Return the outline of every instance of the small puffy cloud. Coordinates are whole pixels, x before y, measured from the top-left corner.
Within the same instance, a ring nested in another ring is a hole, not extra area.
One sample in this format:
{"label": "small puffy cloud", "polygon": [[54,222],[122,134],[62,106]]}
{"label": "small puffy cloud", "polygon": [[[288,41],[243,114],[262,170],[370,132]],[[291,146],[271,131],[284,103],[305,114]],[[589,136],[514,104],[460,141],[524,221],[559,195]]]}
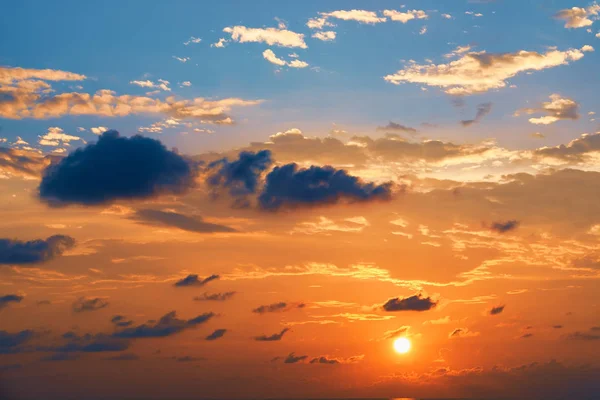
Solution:
{"label": "small puffy cloud", "polygon": [[133,324],[133,321],[127,319],[125,316],[121,315],[116,315],[111,318],[111,323],[112,323],[117,327],[125,327],[129,326]]}
{"label": "small puffy cloud", "polygon": [[306,68],[309,64],[301,60],[295,59],[289,62],[277,57],[271,49],[268,49],[263,52],[263,58],[273,64],[280,66],[288,66],[294,68]]}
{"label": "small puffy cloud", "polygon": [[65,134],[61,127],[49,127],[47,133],[39,137],[39,144],[45,146],[68,146],[71,141],[78,141],[82,139],[76,136]]}
{"label": "small puffy cloud", "polygon": [[6,295],[0,295],[0,310],[8,306],[9,304],[14,303],[20,303],[24,298],[23,296],[15,294],[10,294]]}
{"label": "small puffy cloud", "polygon": [[427,26],[424,26],[420,29],[419,34],[422,35],[423,35],[427,33]]}
{"label": "small puffy cloud", "polygon": [[506,220],[508,221],[494,222],[491,224],[490,229],[498,233],[505,233],[517,229],[519,225],[519,221],[515,220]]}
{"label": "small puffy cloud", "polygon": [[334,31],[318,31],[320,32],[316,32],[311,36],[314,38],[318,39],[322,41],[332,41],[336,39],[336,32]]}
{"label": "small puffy cloud", "polygon": [[336,169],[330,166],[321,167],[315,166],[306,169],[298,167],[296,163],[292,163],[276,167],[267,175],[264,188],[258,199],[260,208],[272,211],[288,208],[307,207],[340,203],[344,201],[351,202],[365,202],[379,200],[390,200],[392,193],[392,183],[377,184],[370,182],[365,182],[341,169]]}
{"label": "small puffy cloud", "polygon": [[540,132],[535,132],[531,134],[530,133],[530,137],[538,139],[542,139],[545,138],[545,135]]}
{"label": "small puffy cloud", "polygon": [[94,311],[99,310],[108,306],[109,302],[104,298],[97,297],[95,298],[89,298],[81,297],[74,302],[71,309],[75,312],[81,312]]}
{"label": "small puffy cloud", "polygon": [[289,364],[297,363],[302,361],[308,358],[308,356],[304,355],[300,356],[296,356],[295,353],[291,352],[284,360],[284,363]]}
{"label": "small puffy cloud", "polygon": [[474,124],[479,122],[484,116],[490,113],[492,108],[492,104],[491,102],[487,102],[487,103],[478,104],[476,114],[474,118],[470,120],[463,120],[462,119],[461,124],[466,127]]}
{"label": "small puffy cloud", "polygon": [[265,43],[269,45],[274,45],[282,47],[291,47],[308,48],[304,40],[304,34],[297,33],[286,29],[270,28],[250,28],[243,26],[224,27],[223,32],[231,34],[231,40],[241,43],[254,42]]}
{"label": "small puffy cloud", "polygon": [[158,79],[158,82],[154,82],[149,80],[142,81],[138,80],[129,81],[131,82],[129,83],[143,88],[150,89],[159,89],[165,91],[171,91],[171,88],[169,87],[170,83],[169,81],[161,79]]}
{"label": "small puffy cloud", "polygon": [[164,337],[172,335],[201,324],[205,323],[215,316],[215,314],[211,312],[205,313],[188,320],[178,319],[175,311],[171,311],[163,316],[157,322],[150,322],[133,327],[124,329],[113,333],[112,337],[127,339]]}
{"label": "small puffy cloud", "polygon": [[193,84],[189,81],[183,81],[181,84],[181,86],[187,87],[191,87],[192,85]]}
{"label": "small puffy cloud", "polygon": [[195,302],[196,301],[225,301],[233,297],[236,293],[235,291],[228,291],[230,292],[214,293],[210,294],[205,292],[202,296],[198,296],[194,297]]}
{"label": "small puffy cloud", "polygon": [[480,333],[471,331],[467,328],[456,328],[449,334],[449,338],[454,339],[458,338],[462,338],[475,337],[480,335]]}
{"label": "small puffy cloud", "polygon": [[323,17],[316,17],[318,18],[313,18],[309,19],[305,26],[309,27],[311,29],[322,29],[325,27],[334,27],[335,25],[327,20],[327,18]]}
{"label": "small puffy cloud", "polygon": [[211,44],[210,46],[213,47],[217,48],[221,48],[225,47],[228,42],[225,38],[221,38],[216,42]]}
{"label": "small puffy cloud", "polygon": [[109,203],[118,199],[140,199],[149,198],[164,193],[176,194],[183,193],[194,184],[195,168],[190,162],[168,149],[158,141],[140,136],[135,136],[130,138],[122,137],[115,131],[106,131],[97,142],[77,150],[46,169],[38,189],[40,199],[52,205],[64,205],[71,204],[94,205]]}
{"label": "small puffy cloud", "polygon": [[389,121],[387,125],[383,126],[379,126],[375,129],[378,131],[390,132],[401,133],[408,133],[413,134],[418,133],[416,129],[411,127],[405,126],[401,124],[390,121]]}
{"label": "small puffy cloud", "polygon": [[398,21],[404,23],[406,23],[411,20],[416,19],[427,19],[428,17],[425,11],[421,10],[408,10],[404,12],[400,11],[392,10],[383,10],[383,14],[388,17],[393,21]]}
{"label": "small puffy cloud", "polygon": [[191,59],[190,57],[184,57],[172,56],[173,59],[175,59],[180,62],[185,63]]}
{"label": "small puffy cloud", "polygon": [[75,245],[75,240],[71,237],[63,235],[55,235],[47,238],[28,241],[22,241],[11,239],[0,239],[0,265],[4,264],[11,265],[23,265],[46,262],[63,254],[63,252],[71,248]]}
{"label": "small puffy cloud", "polygon": [[429,310],[434,308],[438,303],[430,297],[424,297],[420,294],[415,295],[405,298],[392,298],[388,300],[384,303],[382,307],[384,311],[390,312],[407,311],[418,311],[420,312]]}
{"label": "small puffy cloud", "polygon": [[447,94],[456,95],[468,95],[506,87],[506,80],[524,72],[541,70],[567,64],[572,61],[576,61],[584,57],[584,53],[588,48],[576,49],[572,48],[564,51],[553,49],[543,53],[522,50],[514,53],[487,53],[483,51],[466,53],[461,57],[446,64],[423,64],[411,63],[403,69],[384,77],[385,81],[398,85],[405,82],[414,83],[443,88]]}
{"label": "small puffy cloud", "polygon": [[191,36],[188,40],[183,43],[184,45],[197,44],[201,42],[203,40],[200,38],[196,38],[198,37]]}
{"label": "small puffy cloud", "polygon": [[440,15],[442,16],[441,17],[445,19],[452,19],[452,15],[445,13]]}
{"label": "small puffy cloud", "polygon": [[209,276],[205,278],[200,279],[197,274],[191,274],[186,277],[174,283],[174,286],[179,287],[187,287],[192,286],[201,287],[212,281],[220,278],[220,276],[215,274]]}
{"label": "small puffy cloud", "polygon": [[262,305],[252,310],[252,312],[259,314],[264,314],[268,313],[281,312],[288,311],[294,309],[300,309],[305,307],[305,303],[297,303],[277,302],[279,303],[274,303],[267,305]]}
{"label": "small puffy cloud", "polygon": [[504,311],[505,305],[502,305],[493,307],[489,310],[489,314],[492,315],[496,315],[501,313]]}
{"label": "small puffy cloud", "polygon": [[284,334],[290,330],[289,328],[284,328],[281,332],[272,334],[273,335],[264,335],[256,336],[253,340],[260,341],[280,341],[284,335]]}
{"label": "small puffy cloud", "polygon": [[228,331],[225,329],[217,329],[212,332],[212,333],[205,337],[205,340],[210,341],[216,340],[224,336],[224,334]]}
{"label": "small puffy cloud", "polygon": [[514,115],[518,116],[522,114],[547,114],[541,117],[531,118],[528,121],[533,124],[538,124],[547,125],[562,120],[575,120],[579,119],[579,103],[571,99],[563,97],[559,94],[550,94],[550,102],[543,102],[541,106],[536,108],[526,108],[517,110]]}
{"label": "small puffy cloud", "polygon": [[187,231],[199,233],[237,232],[232,228],[223,225],[205,222],[198,216],[190,216],[170,211],[165,211],[150,209],[140,209],[128,218],[139,223],[154,226],[164,226],[176,228]]}
{"label": "small puffy cloud", "polygon": [[333,18],[348,21],[356,21],[360,23],[369,24],[375,24],[387,21],[385,17],[378,17],[376,12],[363,10],[351,9],[353,10],[341,10],[329,12],[324,12],[320,13],[322,18]]}
{"label": "small puffy cloud", "polygon": [[561,10],[554,15],[554,18],[565,21],[564,28],[584,28],[592,25],[600,12],[600,5],[594,3],[586,8],[574,7]]}
{"label": "small puffy cloud", "polygon": [[321,356],[312,358],[309,363],[312,364],[324,364],[328,365],[345,364],[355,363],[360,361],[364,359],[364,355],[357,356],[353,356],[348,358],[344,358],[325,356]]}
{"label": "small puffy cloud", "polygon": [[100,126],[98,127],[94,127],[90,128],[90,131],[95,134],[98,135],[100,135],[109,130],[108,129],[107,127]]}

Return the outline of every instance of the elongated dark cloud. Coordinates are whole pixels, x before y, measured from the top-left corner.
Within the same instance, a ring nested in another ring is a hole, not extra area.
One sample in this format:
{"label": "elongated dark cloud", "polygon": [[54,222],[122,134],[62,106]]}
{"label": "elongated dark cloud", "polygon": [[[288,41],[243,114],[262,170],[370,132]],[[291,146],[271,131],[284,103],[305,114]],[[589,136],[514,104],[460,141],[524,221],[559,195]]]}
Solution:
{"label": "elongated dark cloud", "polygon": [[113,335],[103,333],[79,335],[73,332],[68,332],[62,335],[66,342],[66,343],[57,346],[49,347],[42,347],[37,350],[43,351],[66,352],[85,352],[89,353],[112,352],[116,352],[123,351],[129,348],[131,341],[116,337]]}
{"label": "elongated dark cloud", "polygon": [[533,337],[535,335],[532,333],[526,333],[519,337],[522,339],[525,339]]}
{"label": "elongated dark cloud", "polygon": [[357,177],[350,175],[344,170],[334,168],[330,166],[321,167],[315,166],[305,169],[299,168],[297,164],[293,163],[274,168],[266,177],[265,186],[258,199],[260,208],[267,210],[274,211],[284,208],[308,207],[338,203],[342,201],[353,202],[364,202],[376,200],[390,200],[392,193],[392,183],[386,183],[378,185],[370,182],[364,182]]}
{"label": "elongated dark cloud", "polygon": [[306,304],[302,303],[295,303],[280,302],[267,305],[262,305],[252,310],[254,313],[263,314],[268,313],[288,311],[295,308],[304,308]]}
{"label": "elongated dark cloud", "polygon": [[155,226],[164,226],[173,227],[188,231],[200,233],[233,232],[237,231],[235,229],[222,225],[205,222],[199,217],[191,217],[175,212],[150,209],[141,209],[136,212],[130,219],[134,220],[140,223]]}
{"label": "elongated dark cloud", "polygon": [[383,306],[383,310],[390,312],[405,311],[426,311],[434,308],[438,303],[430,298],[432,297],[424,297],[420,294],[404,298],[392,298],[387,301]]}
{"label": "elongated dark cloud", "polygon": [[390,121],[389,122],[386,126],[381,126],[377,127],[377,131],[394,132],[398,133],[397,132],[413,134],[417,133],[417,130],[414,128],[402,125],[401,124]]}
{"label": "elongated dark cloud", "polygon": [[516,229],[519,225],[519,221],[515,220],[507,220],[509,221],[501,222],[496,222],[492,223],[490,229],[496,232],[501,233],[505,233]]}
{"label": "elongated dark cloud", "polygon": [[48,261],[60,255],[66,250],[72,248],[75,244],[75,240],[71,237],[63,235],[54,235],[45,239],[40,239],[29,241],[23,241],[8,239],[0,239],[0,264],[8,264],[23,265],[39,263]]}
{"label": "elongated dark cloud", "polygon": [[73,303],[72,308],[74,312],[78,312],[95,311],[106,307],[110,304],[106,299],[102,298],[87,298],[81,297]]}
{"label": "elongated dark cloud", "polygon": [[284,328],[281,332],[272,334],[273,335],[264,335],[256,336],[254,339],[257,341],[280,341],[284,335],[284,334],[290,330],[289,328]]}
{"label": "elongated dark cloud", "polygon": [[302,361],[308,358],[308,356],[304,355],[300,356],[296,356],[295,353],[291,352],[284,360],[284,363],[289,364],[297,363]]}
{"label": "elongated dark cloud", "polygon": [[331,359],[325,356],[322,356],[318,357],[311,359],[310,364],[331,364],[329,365],[335,364],[339,364],[340,362],[336,359]]}
{"label": "elongated dark cloud", "polygon": [[234,291],[229,291],[231,292],[215,293],[211,294],[205,293],[201,296],[198,296],[194,297],[195,302],[196,301],[225,301],[229,299],[234,296],[236,292]]}
{"label": "elongated dark cloud", "polygon": [[202,279],[196,274],[191,274],[186,277],[176,282],[173,286],[180,287],[197,286],[201,287],[212,281],[220,278],[220,276],[214,274]]}
{"label": "elongated dark cloud", "polygon": [[227,191],[235,200],[234,207],[245,207],[249,206],[248,195],[256,193],[260,180],[261,174],[269,168],[272,163],[271,153],[268,149],[255,152],[241,151],[237,160],[230,161],[226,158],[221,159],[213,162],[208,165],[208,174],[206,179],[206,183],[212,191],[213,196],[217,196],[223,191]]}
{"label": "elongated dark cloud", "polygon": [[490,113],[492,108],[492,104],[491,102],[487,102],[487,103],[478,104],[476,114],[474,118],[470,120],[463,120],[462,119],[461,124],[466,127],[479,122],[485,116]]}
{"label": "elongated dark cloud", "polygon": [[0,330],[0,354],[6,354],[15,353],[19,351],[19,347],[26,343],[35,337],[35,332],[32,330],[24,330],[17,332],[12,333],[4,330]]}
{"label": "elongated dark cloud", "polygon": [[123,354],[119,354],[119,355],[107,358],[107,360],[122,361],[133,361],[138,360],[141,358],[139,356],[133,353],[125,353]]}
{"label": "elongated dark cloud", "polygon": [[586,332],[577,331],[566,335],[566,338],[570,340],[591,341],[595,341],[600,340],[600,327],[593,327]]}
{"label": "elongated dark cloud", "polygon": [[502,313],[505,307],[505,305],[501,305],[501,306],[492,307],[489,312],[490,315],[496,315]]}
{"label": "elongated dark cloud", "polygon": [[218,339],[224,336],[224,335],[227,331],[227,329],[217,329],[210,334],[211,335],[206,336],[205,340],[211,341],[214,340]]}
{"label": "elongated dark cloud", "polygon": [[0,296],[0,310],[7,306],[11,303],[17,303],[21,302],[24,298],[25,297],[18,295],[14,294],[10,294],[8,295]]}
{"label": "elongated dark cloud", "polygon": [[160,141],[136,135],[130,138],[120,137],[118,131],[106,131],[97,142],[78,149],[57,163],[50,166],[46,169],[39,187],[39,198],[51,205],[65,205],[69,204],[96,205],[112,202],[119,199],[129,200],[150,198],[164,193],[173,194],[181,194],[192,186],[196,170],[194,165],[177,154],[168,150]]}
{"label": "elongated dark cloud", "polygon": [[200,357],[187,356],[183,356],[181,357],[174,357],[174,359],[178,362],[194,362],[206,360],[204,358]]}
{"label": "elongated dark cloud", "polygon": [[176,312],[173,311],[166,314],[154,323],[148,323],[125,329],[114,333],[112,337],[121,338],[126,338],[130,339],[139,338],[160,337],[164,337],[172,335],[206,322],[215,316],[215,314],[211,312],[202,314],[195,318],[184,320],[177,318]]}
{"label": "elongated dark cloud", "polygon": [[133,321],[129,320],[124,316],[120,315],[115,315],[115,316],[111,318],[111,322],[116,326],[119,327],[125,327],[129,326],[133,324]]}

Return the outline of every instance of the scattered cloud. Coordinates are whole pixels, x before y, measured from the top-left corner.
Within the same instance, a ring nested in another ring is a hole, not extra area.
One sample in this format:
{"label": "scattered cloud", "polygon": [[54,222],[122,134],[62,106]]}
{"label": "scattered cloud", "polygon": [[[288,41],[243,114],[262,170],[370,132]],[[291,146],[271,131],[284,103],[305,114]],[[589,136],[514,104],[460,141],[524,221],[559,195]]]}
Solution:
{"label": "scattered cloud", "polygon": [[197,44],[201,42],[203,40],[200,38],[196,38],[198,37],[191,36],[188,40],[183,43],[183,44],[187,46],[191,44]]}
{"label": "scattered cloud", "polygon": [[427,13],[422,10],[417,10],[408,10],[404,12],[395,10],[384,10],[382,14],[389,18],[393,21],[398,21],[404,24],[411,20],[418,19],[427,19],[428,17]]}
{"label": "scattered cloud", "polygon": [[305,307],[305,303],[295,303],[280,302],[267,305],[262,305],[252,310],[252,312],[260,314],[288,311],[294,309],[300,309]]}
{"label": "scattered cloud", "polygon": [[161,79],[158,79],[158,82],[154,82],[149,80],[142,81],[138,80],[129,81],[131,82],[129,83],[143,88],[150,89],[159,89],[165,91],[171,91],[171,88],[169,87],[170,83],[169,81]]}
{"label": "scattered cloud", "polygon": [[315,32],[312,36],[312,37],[322,41],[332,41],[336,39],[336,32],[334,31],[318,31],[320,32]]}
{"label": "scattered cloud", "polygon": [[273,335],[264,335],[256,336],[254,339],[257,341],[280,341],[286,332],[287,333],[290,329],[288,328],[284,328],[281,332],[272,334]]}
{"label": "scattered cloud", "polygon": [[196,301],[225,301],[233,297],[236,293],[235,291],[229,291],[231,292],[215,293],[211,294],[205,293],[201,296],[194,297],[195,302]]}
{"label": "scattered cloud", "polygon": [[212,333],[207,336],[206,336],[205,340],[210,341],[216,340],[224,336],[224,335],[227,331],[227,329],[217,329],[212,332]]}
{"label": "scattered cloud", "polygon": [[180,287],[197,286],[201,287],[214,280],[218,280],[221,276],[214,274],[209,276],[205,278],[200,279],[198,275],[194,274],[191,274],[176,282],[173,286]]}
{"label": "scattered cloud", "polygon": [[518,116],[522,114],[527,114],[529,115],[538,113],[547,114],[541,117],[531,118],[530,117],[529,122],[535,124],[547,125],[562,120],[575,120],[579,119],[579,103],[569,98],[565,98],[558,94],[550,94],[550,100],[552,101],[542,103],[541,107],[535,108],[525,108],[517,110],[514,115]]}
{"label": "scattered cloud", "polygon": [[96,297],[94,298],[89,298],[81,297],[74,302],[72,306],[72,310],[77,313],[81,312],[96,311],[106,307],[110,304],[105,298]]}
{"label": "scattered cloud", "polygon": [[475,337],[480,335],[480,333],[471,331],[467,328],[458,328],[454,330],[449,334],[449,338],[453,339],[456,338],[462,338]]}
{"label": "scattered cloud", "polygon": [[432,297],[423,297],[422,294],[418,294],[405,298],[392,298],[388,300],[384,303],[382,307],[384,311],[390,312],[407,311],[426,311],[434,308],[438,303],[430,298]]}
{"label": "scattered cloud", "polygon": [[164,211],[152,209],[139,209],[132,215],[128,218],[142,224],[154,226],[163,226],[170,227],[192,232],[203,233],[236,232],[236,230],[227,226],[206,222],[204,222],[200,216],[189,216],[171,211]]}
{"label": "scattered cloud", "polygon": [[483,103],[478,105],[476,114],[474,118],[470,120],[463,120],[462,119],[461,124],[466,127],[474,124],[480,122],[481,119],[485,116],[490,113],[492,108],[492,103],[490,102],[486,102],[488,103]]}
{"label": "scattered cloud", "polygon": [[404,133],[415,134],[418,132],[417,129],[411,127],[405,126],[401,124],[390,121],[389,121],[387,125],[385,126],[378,126],[376,130],[379,131],[391,132],[398,133]]}
{"label": "scattered cloud", "polygon": [[598,19],[597,17],[600,12],[600,5],[594,3],[586,8],[574,7],[561,10],[553,16],[556,18],[565,21],[564,28],[582,28],[590,26]]}
{"label": "scattered cloud", "polygon": [[501,313],[504,311],[505,305],[502,305],[493,307],[489,310],[489,314],[492,315],[496,315]]}
{"label": "scattered cloud", "polygon": [[23,241],[11,239],[0,239],[0,264],[11,265],[23,265],[47,262],[61,255],[67,250],[75,246],[75,239],[69,236],[61,235],[55,235],[47,238],[28,241]]}
{"label": "scattered cloud", "polygon": [[498,233],[505,233],[517,229],[520,223],[516,220],[506,220],[508,221],[500,222],[495,222],[491,224],[490,229]]}
{"label": "scattered cloud", "polygon": [[254,42],[265,43],[272,46],[307,48],[307,46],[304,40],[304,34],[297,33],[286,29],[272,28],[250,28],[243,26],[224,27],[223,32],[231,34],[231,40],[240,43]]}
{"label": "scattered cloud", "polygon": [[6,295],[1,295],[0,298],[0,310],[1,310],[9,305],[9,304],[14,303],[20,303],[24,298],[24,296],[15,294],[10,294]]}

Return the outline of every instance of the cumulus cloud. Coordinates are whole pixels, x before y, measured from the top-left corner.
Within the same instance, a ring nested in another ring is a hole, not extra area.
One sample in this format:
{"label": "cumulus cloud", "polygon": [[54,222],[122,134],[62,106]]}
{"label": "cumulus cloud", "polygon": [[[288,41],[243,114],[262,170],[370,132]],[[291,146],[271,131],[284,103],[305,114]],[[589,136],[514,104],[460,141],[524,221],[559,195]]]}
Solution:
{"label": "cumulus cloud", "polygon": [[267,305],[262,305],[252,310],[252,312],[260,314],[270,313],[277,312],[282,312],[305,307],[305,303],[295,303],[280,302]]}
{"label": "cumulus cloud", "polygon": [[574,7],[567,9],[560,10],[554,17],[561,20],[565,21],[564,28],[583,28],[592,25],[594,21],[598,19],[598,15],[600,12],[600,5],[594,3],[586,8]]}
{"label": "cumulus cloud", "polygon": [[229,299],[235,295],[237,293],[234,291],[228,291],[230,292],[216,293],[210,294],[205,292],[202,296],[198,296],[194,297],[195,302],[196,301],[225,301]]}
{"label": "cumulus cloud", "polygon": [[433,308],[438,304],[430,297],[424,297],[420,294],[415,295],[405,298],[392,298],[388,300],[384,303],[382,307],[384,311],[390,312],[407,311],[426,311]]}
{"label": "cumulus cloud", "polygon": [[49,261],[63,254],[63,252],[75,246],[75,239],[69,236],[61,235],[55,235],[47,238],[28,241],[23,241],[11,239],[0,239],[0,264],[17,265],[23,265],[39,263]]}
{"label": "cumulus cloud", "polygon": [[224,334],[228,331],[225,329],[217,329],[212,332],[212,333],[207,336],[206,336],[205,340],[209,341],[216,340],[224,336]]}
{"label": "cumulus cloud", "polygon": [[286,29],[272,28],[250,28],[243,26],[224,27],[223,32],[231,34],[231,40],[241,43],[254,42],[265,43],[269,45],[274,45],[282,47],[289,47],[308,48],[304,40],[304,34],[297,33]]}
{"label": "cumulus cloud", "polygon": [[257,341],[280,341],[284,335],[284,334],[290,330],[289,328],[284,328],[281,332],[272,334],[273,335],[264,335],[256,336],[254,339]]}
{"label": "cumulus cloud", "polygon": [[107,127],[100,126],[98,127],[94,127],[90,128],[90,131],[95,134],[98,135],[100,135],[105,132],[109,130],[108,129]]}
{"label": "cumulus cloud", "polygon": [[334,31],[318,31],[320,32],[315,32],[312,36],[312,37],[322,41],[332,41],[336,39],[336,32]]}
{"label": "cumulus cloud", "polygon": [[146,199],[163,193],[181,194],[194,184],[195,166],[177,154],[169,150],[158,141],[140,136],[135,136],[130,138],[122,137],[115,131],[106,131],[97,142],[77,150],[46,169],[39,186],[39,198],[51,205],[64,205],[71,204],[94,205],[109,203],[119,199]]}
{"label": "cumulus cloud", "polygon": [[550,100],[552,101],[542,103],[541,107],[535,108],[525,108],[517,110],[514,115],[518,116],[522,114],[528,114],[528,115],[540,113],[545,115],[541,117],[531,118],[529,119],[529,123],[547,125],[562,120],[575,120],[579,119],[579,103],[571,99],[562,97],[560,94],[550,94]]}
{"label": "cumulus cloud", "polygon": [[156,322],[150,322],[115,332],[112,336],[116,338],[132,339],[139,338],[149,338],[164,337],[172,335],[201,324],[205,323],[215,316],[215,314],[211,312],[205,313],[188,320],[178,319],[175,311],[171,311],[163,316]]}
{"label": "cumulus cloud", "polygon": [[573,162],[577,163],[586,161],[587,158],[600,151],[600,133],[595,134],[585,134],[578,138],[573,140],[567,144],[562,144],[552,147],[544,147],[534,150],[533,154],[539,158],[551,158],[567,162]]}
{"label": "cumulus cloud", "polygon": [[552,49],[544,53],[523,50],[512,53],[486,53],[485,51],[465,53],[459,58],[446,64],[423,64],[411,63],[403,69],[384,77],[385,81],[398,85],[405,82],[422,84],[443,88],[447,94],[456,95],[467,95],[486,92],[493,89],[500,89],[507,86],[507,80],[523,72],[536,71],[567,64],[572,61],[576,61],[584,57],[584,52],[590,51],[590,46],[579,49],[572,48],[564,51]]}
{"label": "cumulus cloud", "polygon": [[292,163],[281,166],[276,166],[266,177],[264,189],[258,198],[260,208],[264,210],[276,211],[280,209],[315,206],[339,203],[344,201],[351,202],[364,202],[378,200],[390,200],[392,193],[392,184],[388,182],[380,185],[370,182],[365,182],[341,169],[336,169],[330,166],[312,166],[308,168],[299,168],[297,164]]}
{"label": "cumulus cloud", "polygon": [[105,298],[95,297],[97,298],[89,298],[81,297],[74,302],[72,306],[73,311],[78,313],[81,312],[96,311],[106,307],[110,304]]}
{"label": "cumulus cloud", "polygon": [[273,64],[280,66],[288,66],[294,68],[306,68],[309,64],[301,60],[295,59],[289,62],[277,57],[271,49],[268,49],[263,52],[263,58]]}
{"label": "cumulus cloud", "polygon": [[506,220],[508,221],[494,222],[491,224],[490,229],[498,233],[505,233],[517,229],[519,225],[519,221],[515,220]]}
{"label": "cumulus cloud", "polygon": [[474,118],[470,120],[463,120],[462,119],[461,124],[466,127],[479,122],[483,117],[491,112],[492,107],[492,103],[490,102],[486,102],[488,103],[483,103],[478,105],[476,114]]}
{"label": "cumulus cloud", "polygon": [[39,136],[38,144],[45,146],[69,146],[71,141],[79,141],[82,139],[80,137],[66,134],[61,127],[49,127],[47,131],[44,135]]}
{"label": "cumulus cloud", "polygon": [[186,277],[176,282],[174,286],[178,287],[197,286],[201,287],[212,281],[220,278],[220,276],[215,274],[209,276],[205,278],[200,279],[197,274],[191,274]]}
{"label": "cumulus cloud", "polygon": [[378,17],[376,12],[356,9],[350,10],[341,10],[329,12],[324,12],[320,13],[321,17],[326,19],[331,18],[343,20],[348,21],[356,21],[360,23],[369,24],[375,24],[387,21],[385,17]]}
{"label": "cumulus cloud", "polygon": [[489,314],[492,315],[496,315],[501,313],[504,311],[505,305],[502,305],[493,307],[489,310]]}
{"label": "cumulus cloud", "polygon": [[388,17],[393,21],[398,21],[404,23],[406,23],[411,20],[416,19],[427,19],[428,17],[425,11],[421,10],[408,10],[405,12],[394,10],[383,10],[383,14]]}
{"label": "cumulus cloud", "polygon": [[378,126],[376,131],[394,132],[399,133],[403,133],[416,134],[418,131],[414,128],[390,121],[389,121],[387,125],[385,126]]}
{"label": "cumulus cloud", "polygon": [[201,233],[237,232],[236,230],[227,226],[223,225],[205,222],[198,216],[190,216],[170,211],[164,211],[152,209],[140,209],[128,218],[139,223],[154,226],[164,226],[176,228],[187,231]]}
{"label": "cumulus cloud", "polygon": [[24,298],[23,296],[15,294],[7,294],[9,295],[4,295],[0,296],[0,310],[8,306],[9,304],[14,303],[20,303]]}

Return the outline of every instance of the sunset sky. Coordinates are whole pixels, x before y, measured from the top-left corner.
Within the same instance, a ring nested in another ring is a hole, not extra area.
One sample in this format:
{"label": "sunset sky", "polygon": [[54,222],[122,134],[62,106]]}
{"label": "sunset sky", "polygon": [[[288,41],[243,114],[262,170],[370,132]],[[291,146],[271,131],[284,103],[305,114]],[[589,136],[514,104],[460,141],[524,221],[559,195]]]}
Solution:
{"label": "sunset sky", "polygon": [[558,0],[397,1],[20,1],[0,4],[0,400],[374,397],[596,399],[600,391],[600,75],[600,4]]}

